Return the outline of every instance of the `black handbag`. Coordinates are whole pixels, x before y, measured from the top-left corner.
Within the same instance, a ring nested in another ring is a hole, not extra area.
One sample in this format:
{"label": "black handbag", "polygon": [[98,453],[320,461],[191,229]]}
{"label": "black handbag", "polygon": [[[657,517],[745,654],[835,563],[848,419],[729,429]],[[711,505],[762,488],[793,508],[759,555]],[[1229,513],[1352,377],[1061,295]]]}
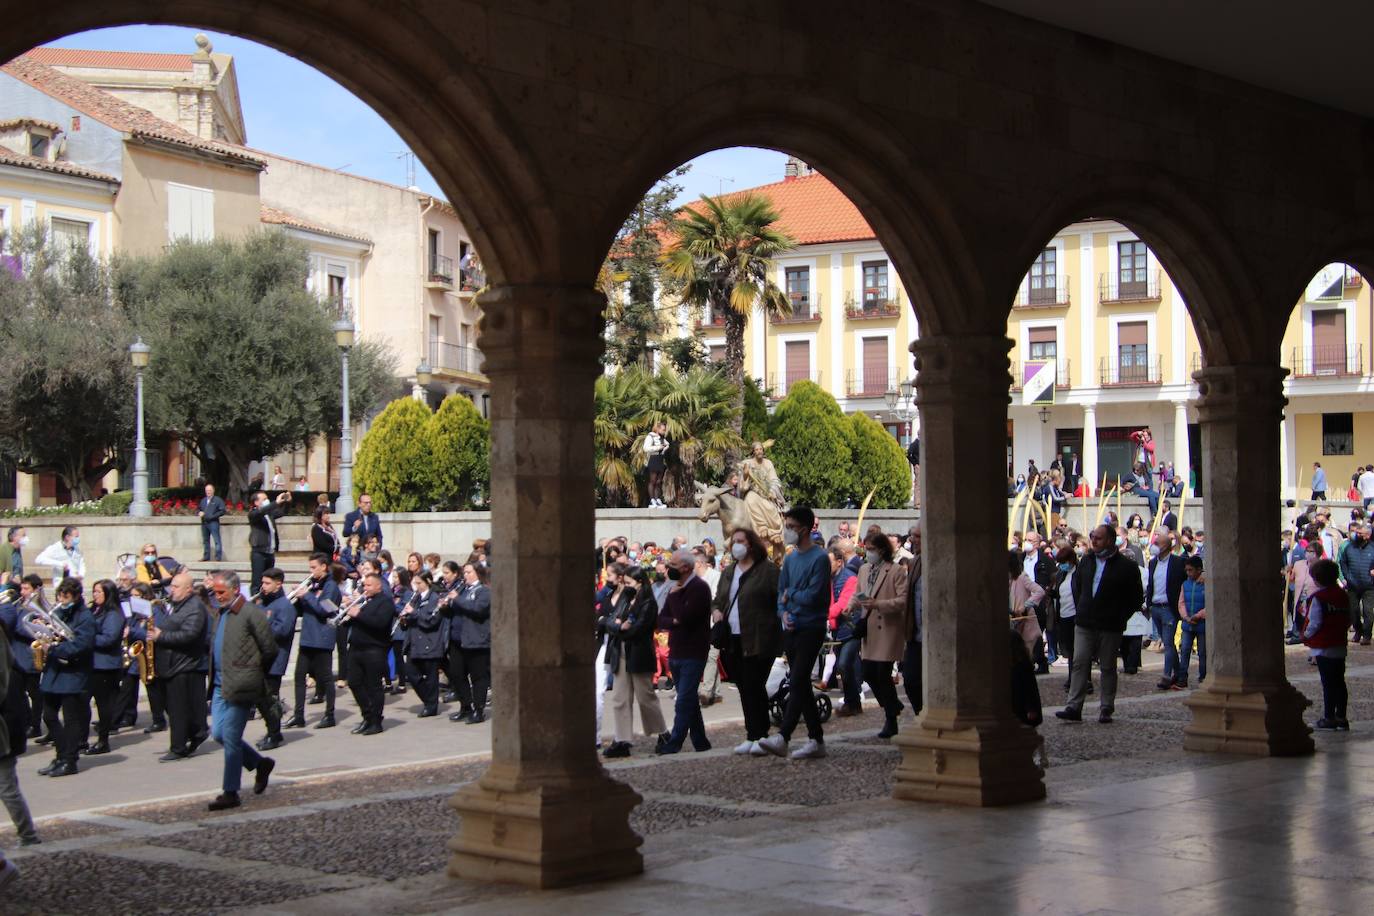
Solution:
{"label": "black handbag", "polygon": [[[854,637],[862,640],[867,638],[868,626],[870,611],[862,614],[853,624]],[[874,566],[868,577],[868,588],[872,589],[881,570],[879,566]],[[872,596],[865,592],[855,597],[866,599]]]}

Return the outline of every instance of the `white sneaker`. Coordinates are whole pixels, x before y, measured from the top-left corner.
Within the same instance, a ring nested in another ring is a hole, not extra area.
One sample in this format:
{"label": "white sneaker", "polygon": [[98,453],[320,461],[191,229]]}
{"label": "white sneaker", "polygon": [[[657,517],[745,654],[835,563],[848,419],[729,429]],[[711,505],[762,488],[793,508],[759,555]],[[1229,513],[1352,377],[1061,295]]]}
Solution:
{"label": "white sneaker", "polygon": [[752,754],[757,745],[756,742],[747,740],[740,744],[733,750],[736,755],[747,755]]}
{"label": "white sneaker", "polygon": [[3,867],[0,867],[0,892],[8,887],[20,877],[20,871],[14,863],[5,859]]}
{"label": "white sneaker", "polygon": [[824,743],[813,740],[808,740],[806,744],[791,754],[791,759],[795,760],[824,758],[826,754]]}
{"label": "white sneaker", "polygon": [[788,742],[779,734],[762,739],[757,742],[757,746],[765,752],[780,757],[787,756]]}

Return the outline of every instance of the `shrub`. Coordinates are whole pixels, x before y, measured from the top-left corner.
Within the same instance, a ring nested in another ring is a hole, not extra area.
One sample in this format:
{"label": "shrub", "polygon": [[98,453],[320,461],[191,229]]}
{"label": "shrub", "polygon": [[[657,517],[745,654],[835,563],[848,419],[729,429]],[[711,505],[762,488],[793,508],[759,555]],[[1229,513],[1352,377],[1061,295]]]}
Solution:
{"label": "shrub", "polygon": [[853,461],[854,448],[852,427],[833,397],[812,381],[799,381],[792,385],[789,394],[780,401],[773,418],[773,436],[775,443],[770,453],[782,482],[787,499],[791,504],[818,507],[839,507],[855,492]]}
{"label": "shrub", "polygon": [[482,417],[472,401],[462,395],[451,395],[445,399],[426,425],[425,434],[429,456],[428,476],[421,484],[430,502],[446,509],[471,509],[474,503],[483,503],[490,477],[490,422]]}
{"label": "shrub", "polygon": [[880,424],[862,412],[857,412],[849,416],[854,441],[853,464],[855,497],[860,500],[871,490],[875,490],[870,506],[874,508],[900,508],[906,506],[910,498],[911,484],[910,466],[899,442]]}
{"label": "shrub", "polygon": [[431,418],[431,411],[425,404],[411,398],[402,398],[391,402],[377,417],[359,445],[354,473],[355,493],[367,493],[372,496],[375,510],[386,512],[411,512],[429,508],[431,500],[425,482],[429,474],[430,455],[425,430]]}

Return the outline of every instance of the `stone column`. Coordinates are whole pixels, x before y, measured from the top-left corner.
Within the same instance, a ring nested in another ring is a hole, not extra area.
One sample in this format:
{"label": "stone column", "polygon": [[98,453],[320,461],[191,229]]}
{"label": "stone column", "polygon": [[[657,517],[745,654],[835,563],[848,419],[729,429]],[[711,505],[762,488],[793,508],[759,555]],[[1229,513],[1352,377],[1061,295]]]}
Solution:
{"label": "stone column", "polygon": [[38,475],[25,473],[21,471],[16,471],[16,493],[15,508],[30,508],[39,505],[40,497],[40,483]]}
{"label": "stone column", "polygon": [[1192,721],[1185,729],[1185,749],[1266,755],[1294,755],[1312,753],[1314,746],[1301,712],[1311,703],[1287,681],[1280,612],[1281,580],[1270,541],[1280,528],[1278,440],[1283,411],[1282,381],[1287,370],[1271,365],[1213,366],[1194,374],[1199,384],[1204,468],[1209,670],[1205,688],[1197,690],[1184,702],[1192,709]]}
{"label": "stone column", "polygon": [[594,580],[593,382],[601,370],[603,296],[590,289],[553,286],[493,286],[483,293],[481,345],[492,386],[492,498],[493,686],[498,705],[492,718],[492,762],[482,779],[459,790],[449,801],[462,817],[458,834],[449,843],[451,876],[515,882],[545,888],[616,877],[642,872],[641,839],[628,827],[628,814],[641,797],[606,774],[597,755],[594,716],[594,645],[588,599]]}
{"label": "stone column", "polygon": [[[1174,464],[1175,473],[1181,477],[1186,488],[1190,480],[1190,466],[1191,460],[1188,430],[1187,401],[1182,401],[1174,402],[1175,413],[1174,426],[1174,449],[1171,458]],[[1180,527],[1184,524],[1180,518]]]}
{"label": "stone column", "polygon": [[1090,495],[1096,496],[1100,483],[1098,471],[1098,449],[1095,405],[1085,404],[1083,408],[1083,426],[1082,467],[1084,479],[1088,481],[1090,488]]}
{"label": "stone column", "polygon": [[1040,736],[1014,719],[1010,705],[1006,569],[1005,427],[1009,384],[1007,353],[1012,343],[1001,335],[926,338],[914,342],[922,439],[922,521],[924,536],[924,709],[916,728],[901,733],[896,740],[903,750],[893,794],[898,798],[976,805],[999,805],[1044,798],[1043,772],[1033,761]]}

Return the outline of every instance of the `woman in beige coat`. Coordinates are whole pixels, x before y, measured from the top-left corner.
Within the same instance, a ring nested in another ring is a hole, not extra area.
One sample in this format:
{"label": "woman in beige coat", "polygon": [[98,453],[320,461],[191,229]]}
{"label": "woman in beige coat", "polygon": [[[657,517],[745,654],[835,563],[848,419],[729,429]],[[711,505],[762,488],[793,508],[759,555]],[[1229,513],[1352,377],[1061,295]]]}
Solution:
{"label": "woman in beige coat", "polygon": [[878,737],[889,738],[898,732],[897,717],[904,707],[898,699],[892,675],[893,664],[901,659],[905,646],[904,610],[906,601],[907,575],[905,567],[894,562],[894,552],[890,538],[876,530],[865,539],[867,560],[859,571],[857,589],[849,604],[849,613],[862,619],[865,630],[861,645],[862,673],[886,715],[886,722]]}
{"label": "woman in beige coat", "polygon": [[1022,555],[1019,551],[1011,551],[1008,558],[1009,588],[1009,606],[1012,626],[1022,638],[1028,652],[1034,657],[1036,643],[1042,634],[1035,611],[1045,599],[1046,592],[1025,573]]}

